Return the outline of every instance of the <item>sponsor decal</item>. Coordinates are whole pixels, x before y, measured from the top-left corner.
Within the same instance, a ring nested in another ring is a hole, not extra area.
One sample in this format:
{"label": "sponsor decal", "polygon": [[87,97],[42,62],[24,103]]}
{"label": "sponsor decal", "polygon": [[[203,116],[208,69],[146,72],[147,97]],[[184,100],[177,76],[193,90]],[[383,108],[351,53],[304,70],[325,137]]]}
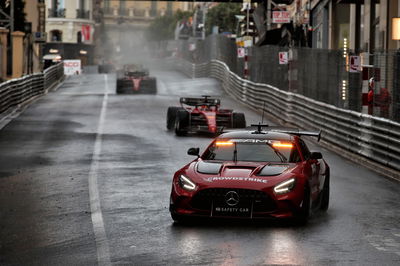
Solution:
{"label": "sponsor decal", "polygon": [[245,181],[250,182],[267,183],[267,180],[262,179],[260,178],[242,177],[209,177],[207,178],[202,178],[207,182],[211,182],[209,183],[216,181]]}
{"label": "sponsor decal", "polygon": [[244,208],[228,207],[216,207],[215,210],[217,212],[222,212],[239,213],[246,213],[250,211],[249,208]]}

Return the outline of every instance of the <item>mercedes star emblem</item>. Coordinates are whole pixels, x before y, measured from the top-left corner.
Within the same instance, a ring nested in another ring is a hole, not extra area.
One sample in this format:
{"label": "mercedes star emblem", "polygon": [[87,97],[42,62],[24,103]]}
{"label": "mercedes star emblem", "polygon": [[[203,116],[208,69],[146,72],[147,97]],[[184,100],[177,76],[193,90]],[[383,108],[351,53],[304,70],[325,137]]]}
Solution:
{"label": "mercedes star emblem", "polygon": [[229,191],[225,196],[225,202],[230,206],[236,206],[239,202],[239,196],[237,192],[233,191]]}

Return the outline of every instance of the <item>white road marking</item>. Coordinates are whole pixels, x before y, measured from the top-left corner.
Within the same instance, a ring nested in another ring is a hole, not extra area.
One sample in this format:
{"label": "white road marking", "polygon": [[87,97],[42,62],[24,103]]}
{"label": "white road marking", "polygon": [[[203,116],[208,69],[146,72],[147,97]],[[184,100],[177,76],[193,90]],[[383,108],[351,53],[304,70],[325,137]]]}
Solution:
{"label": "white road marking", "polygon": [[88,178],[91,213],[91,217],[92,221],[96,244],[97,252],[98,266],[111,265],[109,245],[105,230],[103,218],[100,201],[98,186],[98,174],[99,166],[102,144],[102,140],[103,130],[107,106],[108,96],[108,79],[106,74],[105,77],[105,89],[101,112],[100,114],[96,138],[92,157],[92,161],[90,170]]}

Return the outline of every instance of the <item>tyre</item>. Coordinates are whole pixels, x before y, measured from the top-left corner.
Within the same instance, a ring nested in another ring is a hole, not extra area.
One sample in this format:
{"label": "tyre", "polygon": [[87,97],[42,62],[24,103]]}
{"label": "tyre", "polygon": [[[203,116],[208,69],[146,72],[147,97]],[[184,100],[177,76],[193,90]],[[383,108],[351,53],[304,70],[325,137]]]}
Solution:
{"label": "tyre", "polygon": [[149,78],[151,79],[146,79],[141,81],[140,87],[140,91],[144,94],[156,94],[157,92],[157,85],[156,78]]}
{"label": "tyre", "polygon": [[181,107],[168,107],[166,122],[166,126],[168,130],[172,130],[173,129],[175,124],[176,114],[178,111],[179,110],[185,110]]}
{"label": "tyre", "polygon": [[329,172],[326,176],[322,193],[321,203],[320,208],[322,211],[327,211],[329,207],[330,189],[330,179]]}
{"label": "tyre", "polygon": [[304,197],[302,205],[300,210],[296,217],[296,221],[299,225],[303,225],[307,224],[308,221],[311,213],[311,196],[309,187],[306,184],[304,191]]}
{"label": "tyre", "polygon": [[175,132],[177,136],[183,136],[187,134],[187,128],[189,121],[189,113],[185,110],[178,110],[176,114],[175,125]]}
{"label": "tyre", "polygon": [[233,128],[245,128],[246,126],[246,122],[244,113],[233,113],[232,120],[233,118]]}
{"label": "tyre", "polygon": [[124,89],[123,86],[124,88],[123,80],[117,80],[116,87],[116,92],[117,94],[121,94],[124,93]]}

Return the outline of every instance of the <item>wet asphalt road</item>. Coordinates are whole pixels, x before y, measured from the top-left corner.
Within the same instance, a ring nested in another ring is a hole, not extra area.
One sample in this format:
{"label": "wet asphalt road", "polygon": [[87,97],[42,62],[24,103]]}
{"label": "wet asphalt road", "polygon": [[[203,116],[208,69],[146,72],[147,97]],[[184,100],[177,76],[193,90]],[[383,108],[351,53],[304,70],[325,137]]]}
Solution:
{"label": "wet asphalt road", "polygon": [[331,206],[327,214],[316,214],[305,228],[273,222],[253,224],[228,222],[209,224],[175,225],[170,218],[168,208],[172,175],[175,171],[194,158],[185,154],[189,147],[199,147],[203,150],[211,139],[206,136],[177,137],[165,128],[166,107],[178,104],[178,96],[209,94],[221,96],[223,105],[246,113],[247,123],[258,122],[260,115],[239,104],[220,91],[216,81],[209,79],[188,79],[177,72],[153,71],[159,81],[158,95],[115,95],[115,75],[86,75],[71,77],[57,90],[39,99],[0,131],[0,265],[174,265],[285,265],[400,265],[400,184],[386,179],[327,150],[314,146],[314,150],[321,150],[331,167]]}

